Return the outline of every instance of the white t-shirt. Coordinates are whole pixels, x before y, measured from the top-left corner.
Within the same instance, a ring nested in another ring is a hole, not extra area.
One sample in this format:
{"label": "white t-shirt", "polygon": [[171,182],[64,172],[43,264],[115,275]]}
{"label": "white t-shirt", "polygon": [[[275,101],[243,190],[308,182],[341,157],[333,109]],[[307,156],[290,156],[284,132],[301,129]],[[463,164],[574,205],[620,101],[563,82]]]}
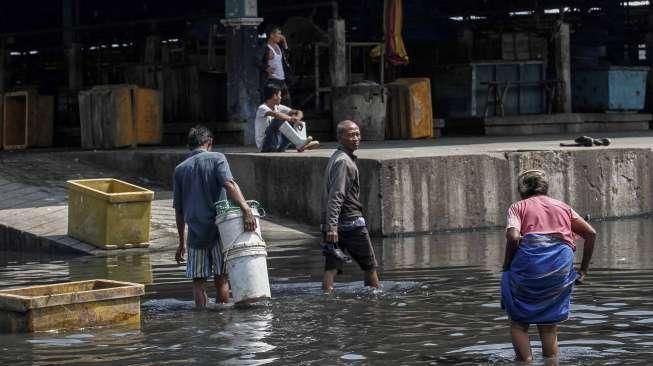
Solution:
{"label": "white t-shirt", "polygon": [[265,136],[265,132],[273,117],[265,114],[271,111],[283,113],[288,114],[292,109],[286,106],[281,104],[274,106],[273,110],[264,103],[257,108],[255,123],[255,135],[256,145],[259,150],[261,150],[263,142]]}

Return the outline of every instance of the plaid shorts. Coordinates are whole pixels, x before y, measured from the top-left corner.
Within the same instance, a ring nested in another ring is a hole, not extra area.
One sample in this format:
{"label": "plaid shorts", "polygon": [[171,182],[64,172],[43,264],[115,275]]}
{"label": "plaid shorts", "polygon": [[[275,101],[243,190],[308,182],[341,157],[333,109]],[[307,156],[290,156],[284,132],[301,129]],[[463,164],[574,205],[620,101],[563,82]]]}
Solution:
{"label": "plaid shorts", "polygon": [[186,273],[186,277],[194,279],[201,278],[207,278],[217,276],[223,274],[225,271],[222,254],[219,245],[215,245],[211,248],[196,248],[188,247]]}

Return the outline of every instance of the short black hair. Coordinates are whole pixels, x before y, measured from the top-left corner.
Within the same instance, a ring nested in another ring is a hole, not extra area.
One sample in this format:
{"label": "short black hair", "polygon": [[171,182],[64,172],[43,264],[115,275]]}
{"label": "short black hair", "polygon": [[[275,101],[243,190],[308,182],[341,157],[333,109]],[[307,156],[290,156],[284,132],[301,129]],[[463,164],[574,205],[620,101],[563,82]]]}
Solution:
{"label": "short black hair", "polygon": [[202,125],[197,125],[191,128],[188,134],[188,145],[189,149],[193,150],[207,143],[212,139],[213,139],[213,135],[211,131],[206,127]]}
{"label": "short black hair", "polygon": [[281,27],[273,24],[268,27],[268,35],[278,31],[281,32],[283,32]]}
{"label": "short black hair", "polygon": [[354,121],[348,120],[343,120],[338,123],[337,126],[336,130],[337,134],[337,139],[340,139],[344,133],[348,128],[353,125],[357,127],[358,126]]}
{"label": "short black hair", "polygon": [[264,88],[263,93],[264,101],[266,101],[270,99],[276,94],[280,92],[281,90],[282,89],[277,86],[272,84],[266,84]]}

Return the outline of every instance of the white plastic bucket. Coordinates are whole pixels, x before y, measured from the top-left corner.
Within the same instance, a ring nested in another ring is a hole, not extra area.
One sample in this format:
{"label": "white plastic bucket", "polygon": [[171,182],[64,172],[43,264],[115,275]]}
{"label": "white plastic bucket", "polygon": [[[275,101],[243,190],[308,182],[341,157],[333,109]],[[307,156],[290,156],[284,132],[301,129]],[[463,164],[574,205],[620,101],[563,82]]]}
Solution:
{"label": "white plastic bucket", "polygon": [[242,211],[230,211],[216,216],[215,222],[219,229],[222,245],[222,251],[229,275],[232,294],[235,303],[241,303],[252,302],[262,298],[270,298],[271,295],[267,267],[266,253],[266,245],[261,236],[259,220],[260,215],[256,208],[251,208],[257,222],[257,228],[254,232],[244,230]]}
{"label": "white plastic bucket", "polygon": [[260,299],[271,297],[267,267],[267,262],[265,244],[259,245],[248,246],[249,243],[242,243],[246,245],[239,247],[233,247],[229,253],[225,253],[225,259],[227,270],[229,274],[232,294],[235,304],[253,302]]}
{"label": "white plastic bucket", "polygon": [[255,208],[251,208],[256,221],[256,225],[257,227],[255,231],[245,231],[242,214],[240,210],[227,212],[216,216],[215,223],[218,227],[222,246],[222,252],[224,253],[230,250],[231,247],[243,243],[254,243],[263,242],[259,220],[260,216],[259,211]]}

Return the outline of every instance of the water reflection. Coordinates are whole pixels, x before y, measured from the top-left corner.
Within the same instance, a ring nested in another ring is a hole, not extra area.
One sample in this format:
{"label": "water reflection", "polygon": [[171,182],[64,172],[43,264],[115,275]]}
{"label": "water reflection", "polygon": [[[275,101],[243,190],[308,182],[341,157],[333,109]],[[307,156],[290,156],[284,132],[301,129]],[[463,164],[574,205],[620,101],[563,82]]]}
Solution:
{"label": "water reflection", "polygon": [[[0,335],[0,364],[11,363],[15,365],[80,364],[185,365],[191,364],[248,365],[276,364],[329,365],[352,365],[511,364],[514,357],[509,337],[506,314],[499,307],[499,267],[503,258],[503,230],[382,239],[375,243],[381,262],[383,292],[362,291],[359,270],[353,265],[347,265],[333,296],[325,296],[319,291],[323,262],[316,242],[274,243],[270,249],[269,263],[273,300],[259,306],[236,310],[233,306],[217,306],[208,311],[193,311],[190,282],[183,277],[183,266],[177,266],[170,253],[153,253],[141,255],[117,255],[104,258],[59,259],[13,258],[11,254],[0,255],[0,287],[57,282],[103,277],[147,284],[140,331],[105,328],[68,332],[27,335]],[[648,365],[653,345],[653,222],[646,218],[594,223],[600,234],[587,285],[575,287],[571,317],[561,328],[561,364],[625,364]],[[543,365],[538,342],[532,342],[537,365]]]}
{"label": "water reflection", "polygon": [[220,345],[220,349],[226,359],[220,364],[231,365],[260,365],[270,363],[277,359],[277,357],[264,357],[257,360],[257,354],[265,354],[271,352],[277,348],[276,346],[266,342],[266,341],[272,333],[272,321],[274,316],[270,309],[250,309],[247,311],[226,311],[221,314],[221,322],[225,323],[223,329],[208,336],[210,340],[214,340],[216,344]]}
{"label": "water reflection", "polygon": [[102,257],[88,257],[76,259],[69,262],[69,267],[70,279],[74,281],[92,279],[106,279],[118,281],[133,282],[148,285],[153,283],[153,275],[152,266],[149,253],[142,253],[140,254],[122,254],[110,255]]}
{"label": "water reflection", "polygon": [[435,235],[423,235],[410,237],[392,238],[383,238],[382,243],[383,265],[385,270],[429,268],[441,266],[465,266],[469,265],[482,267],[488,269],[496,269],[497,264],[503,259],[504,234],[500,231],[484,231],[480,232],[462,232],[442,233]]}
{"label": "water reflection", "polygon": [[653,268],[653,221],[644,219],[628,219],[616,221],[607,221],[599,223],[593,223],[598,233],[598,240],[593,259],[593,267],[608,268]]}
{"label": "water reflection", "polygon": [[[478,266],[488,270],[497,270],[502,262],[505,242],[503,230],[489,231],[440,233],[433,235],[422,235],[410,237],[390,238],[382,238],[383,265],[386,270],[405,269],[414,269],[444,266]],[[592,265],[593,268],[621,268],[625,269],[644,268],[653,268],[653,222],[649,219],[633,218],[616,221],[593,222],[598,234]],[[580,249],[575,260],[580,261]],[[578,248],[582,248],[581,240]]]}

